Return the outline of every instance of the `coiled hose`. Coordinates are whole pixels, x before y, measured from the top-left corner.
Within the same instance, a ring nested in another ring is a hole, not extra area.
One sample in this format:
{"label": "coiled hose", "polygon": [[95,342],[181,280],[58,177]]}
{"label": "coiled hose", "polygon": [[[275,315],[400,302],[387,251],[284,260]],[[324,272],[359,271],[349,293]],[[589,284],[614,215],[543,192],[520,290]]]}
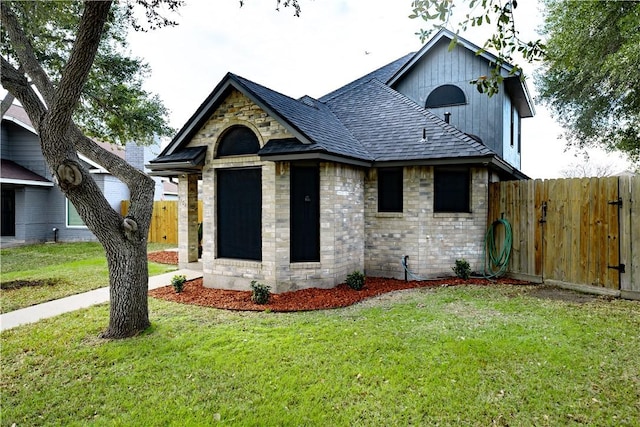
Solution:
{"label": "coiled hose", "polygon": [[[506,219],[500,219],[493,222],[489,227],[485,236],[484,255],[485,262],[484,277],[488,279],[496,279],[504,275],[507,269],[511,253],[512,242],[513,238],[511,225]],[[498,253],[495,240],[496,235],[496,231],[499,225],[504,226],[504,238],[500,252]]]}

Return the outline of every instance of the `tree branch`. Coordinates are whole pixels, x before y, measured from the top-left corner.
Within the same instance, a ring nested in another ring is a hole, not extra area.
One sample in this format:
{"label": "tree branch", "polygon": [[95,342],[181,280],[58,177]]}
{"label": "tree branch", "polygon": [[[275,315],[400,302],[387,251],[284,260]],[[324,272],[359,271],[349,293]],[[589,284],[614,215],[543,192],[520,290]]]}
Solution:
{"label": "tree branch", "polygon": [[20,68],[25,70],[26,74],[30,76],[36,87],[45,100],[46,103],[50,105],[54,92],[54,88],[48,76],[41,66],[36,56],[31,42],[22,29],[15,14],[7,2],[3,2],[0,8],[0,12],[1,22],[10,39],[18,60],[20,64]]}
{"label": "tree branch", "polygon": [[10,94],[18,99],[25,109],[34,127],[38,133],[41,125],[41,121],[46,113],[46,108],[37,94],[28,81],[24,74],[17,69],[5,58],[1,56],[1,63],[0,80],[3,86]]}
{"label": "tree branch", "polygon": [[15,99],[15,97],[11,92],[7,92],[7,93],[0,104],[0,118],[3,118]]}
{"label": "tree branch", "polygon": [[70,122],[72,114],[79,101],[82,90],[87,79],[98,49],[104,26],[108,18],[108,14],[111,7],[112,1],[86,1],[84,13],[81,18],[75,43],[73,47],[68,61],[63,70],[60,82],[54,95],[48,120],[52,123],[56,122],[60,124]]}

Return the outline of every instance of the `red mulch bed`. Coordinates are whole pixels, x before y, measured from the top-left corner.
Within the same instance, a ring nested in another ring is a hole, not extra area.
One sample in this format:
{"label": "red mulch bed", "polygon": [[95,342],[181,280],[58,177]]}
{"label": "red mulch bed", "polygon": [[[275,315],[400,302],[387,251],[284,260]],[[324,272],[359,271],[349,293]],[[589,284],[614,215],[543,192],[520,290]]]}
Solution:
{"label": "red mulch bed", "polygon": [[[239,291],[205,288],[202,279],[198,279],[187,282],[181,294],[176,293],[172,286],[168,286],[149,291],[150,296],[175,302],[232,310],[285,312],[327,309],[349,306],[368,298],[390,292],[405,289],[461,285],[465,284],[482,285],[489,285],[495,283],[485,279],[473,279],[463,280],[459,278],[450,278],[428,281],[412,281],[406,282],[398,279],[378,278],[367,277],[364,288],[358,291],[349,288],[345,283],[330,289],[323,289],[313,288],[277,294],[272,294],[268,304],[261,305],[251,302],[251,291]],[[149,259],[156,262],[175,258],[177,264],[177,253],[166,254],[166,252],[149,253]],[[508,284],[529,284],[526,282],[510,279],[501,279],[499,283]]]}
{"label": "red mulch bed", "polygon": [[148,260],[154,262],[158,263],[167,264],[178,265],[178,251],[161,251],[157,252],[148,253]]}

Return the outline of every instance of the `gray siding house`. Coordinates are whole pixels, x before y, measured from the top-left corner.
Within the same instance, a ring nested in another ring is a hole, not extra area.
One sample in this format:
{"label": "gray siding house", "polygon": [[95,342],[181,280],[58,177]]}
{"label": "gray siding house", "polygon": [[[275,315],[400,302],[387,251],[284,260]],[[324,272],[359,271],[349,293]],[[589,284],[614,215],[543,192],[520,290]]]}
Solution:
{"label": "gray siding house", "polygon": [[[95,237],[82,222],[73,206],[53,183],[52,176],[41,152],[38,136],[23,108],[13,104],[2,119],[0,155],[1,159],[0,180],[2,201],[1,220],[2,242],[89,241],[95,241]],[[121,201],[130,198],[127,187],[104,169],[81,155],[80,157],[90,171],[109,203],[115,210],[120,211]],[[154,152],[152,148],[128,144],[126,150],[107,144],[101,144],[106,149],[113,151],[136,167],[143,168],[145,163],[159,153],[159,148]],[[162,184],[158,179],[157,186],[156,195],[162,195]]]}
{"label": "gray siding house", "polygon": [[504,65],[505,80],[500,94],[491,98],[478,94],[467,82],[488,72],[495,57],[488,54],[475,55],[477,47],[462,39],[452,53],[446,51],[453,34],[442,30],[418,52],[405,56],[318,99],[306,96],[296,100],[232,73],[227,74],[159,156],[147,166],[157,175],[178,178],[179,208],[179,262],[183,266],[198,260],[197,202],[199,189],[203,200],[202,264],[205,287],[247,289],[252,279],[266,283],[277,293],[309,287],[329,288],[343,282],[348,274],[357,269],[370,276],[404,277],[403,258],[415,274],[426,277],[449,275],[456,259],[466,258],[474,270],[481,270],[488,209],[488,183],[498,180],[526,178],[520,171],[519,119],[533,115],[533,107],[524,83]]}

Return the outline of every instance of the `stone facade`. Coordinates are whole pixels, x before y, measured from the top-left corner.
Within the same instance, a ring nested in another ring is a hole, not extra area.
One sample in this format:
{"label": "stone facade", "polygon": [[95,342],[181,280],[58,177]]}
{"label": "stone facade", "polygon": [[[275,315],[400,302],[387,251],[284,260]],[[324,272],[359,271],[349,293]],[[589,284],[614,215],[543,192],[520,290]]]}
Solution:
{"label": "stone facade", "polygon": [[[290,263],[290,162],[262,162],[258,156],[250,155],[215,159],[215,155],[218,143],[225,130],[234,125],[247,126],[255,132],[262,147],[270,138],[284,138],[292,136],[274,119],[238,91],[233,91],[191,141],[188,146],[208,146],[207,157],[202,173],[203,215],[203,245],[202,262],[205,286],[220,288],[247,290],[252,280],[268,284],[275,293],[310,287],[332,287],[344,281],[348,273],[364,268],[364,171],[358,168],[332,163],[320,163],[320,262]],[[239,167],[260,167],[262,177],[262,261],[224,259],[216,257],[216,169]],[[189,262],[193,262],[195,242],[194,232],[197,228],[197,217],[189,215],[197,189],[193,184],[193,177],[181,176],[179,189],[180,197],[179,232],[182,237],[179,242],[180,265],[185,266]]]}
{"label": "stone facade", "polygon": [[482,258],[486,220],[488,212],[488,173],[486,169],[478,168],[471,168],[471,213],[444,213],[434,212],[433,206],[434,192],[434,167],[404,167],[403,174],[403,213],[379,213],[377,203],[377,169],[369,169],[365,183],[366,202],[365,207],[366,246],[365,271],[369,276],[403,278],[404,272],[401,262],[403,256],[408,255],[409,270],[419,276],[428,278],[445,275],[450,276],[456,259],[465,258],[470,264],[473,271],[481,271],[484,263]]}
{"label": "stone facade", "polygon": [[[348,274],[357,270],[371,276],[403,277],[401,257],[408,254],[411,270],[420,275],[429,276],[444,274],[451,275],[451,268],[457,258],[466,258],[476,270],[481,268],[482,247],[487,211],[487,169],[472,169],[472,213],[444,214],[433,212],[433,190],[434,172],[432,167],[404,167],[403,213],[377,213],[377,170],[330,162],[317,163],[320,176],[320,261],[292,263],[290,257],[290,200],[291,162],[263,161],[256,155],[215,158],[217,146],[226,129],[235,125],[243,125],[254,131],[261,147],[272,138],[291,138],[291,134],[273,118],[239,91],[233,90],[190,142],[189,146],[208,146],[207,157],[202,171],[203,219],[204,223],[202,263],[205,287],[247,290],[253,280],[269,285],[276,293],[311,287],[329,288],[344,282]],[[216,258],[216,170],[223,168],[238,168],[256,167],[261,169],[262,201],[262,254],[261,261]],[[192,210],[198,190],[193,176],[181,176],[180,180],[179,247],[180,265],[193,262],[197,247],[197,217]]]}

